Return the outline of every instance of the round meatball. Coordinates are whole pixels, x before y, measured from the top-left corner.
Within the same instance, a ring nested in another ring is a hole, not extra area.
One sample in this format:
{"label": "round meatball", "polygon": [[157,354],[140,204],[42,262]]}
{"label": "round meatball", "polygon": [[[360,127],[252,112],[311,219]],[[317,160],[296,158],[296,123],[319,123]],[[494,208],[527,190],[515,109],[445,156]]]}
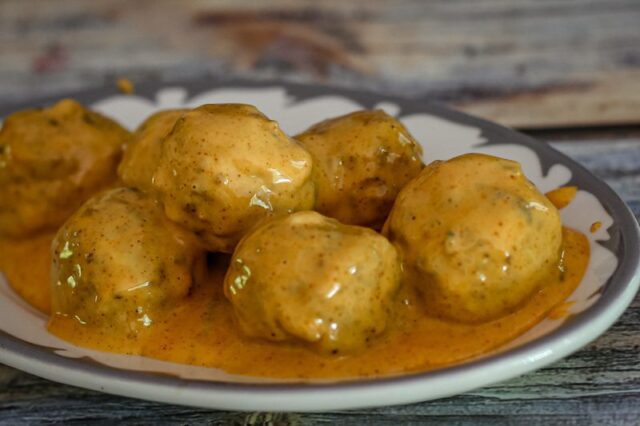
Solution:
{"label": "round meatball", "polygon": [[138,188],[144,191],[152,190],[152,178],[160,158],[162,141],[172,130],[176,122],[187,110],[183,109],[161,111],[152,115],[140,125],[126,146],[123,158],[118,168],[118,174],[121,180],[128,186]]}
{"label": "round meatball", "polygon": [[358,350],[366,345],[370,339],[384,331],[393,305],[392,300],[399,286],[400,268],[396,250],[384,237],[370,229],[343,224],[314,212],[306,211],[270,220],[245,237],[237,247],[224,282],[225,295],[231,302],[241,329],[248,335],[274,341],[292,340],[302,342],[321,352],[336,354]]}
{"label": "round meatball", "polygon": [[83,323],[99,326],[107,326],[135,334],[142,328],[151,326],[157,312],[173,305],[180,299],[188,295],[195,281],[201,274],[205,265],[204,253],[193,239],[192,235],[166,220],[158,203],[138,190],[125,188],[117,188],[100,193],[85,203],[59,230],[52,245],[52,312],[71,317]]}
{"label": "round meatball", "polygon": [[115,122],[85,108],[73,100],[65,99],[49,108],[20,111],[7,117],[0,131],[0,235],[15,237],[24,237],[39,231],[58,227],[91,195],[111,184],[116,178],[116,169],[121,156],[121,146],[131,134]]}
{"label": "round meatball", "polygon": [[312,154],[314,162],[314,179],[317,191],[316,210],[325,215],[336,218],[344,223],[372,227],[378,229],[382,226],[399,191],[422,170],[422,149],[401,122],[379,110],[373,111],[361,111],[324,121],[313,126],[295,138]]}
{"label": "round meatball", "polygon": [[236,104],[202,105],[183,114],[170,134],[163,140],[161,157],[154,178],[154,185],[169,218],[195,233],[207,250],[230,253],[243,235],[258,221],[273,214],[312,209],[315,196],[314,184],[311,179],[312,159],[306,151],[282,132],[275,121],[270,120],[252,106]]}
{"label": "round meatball", "polygon": [[558,268],[561,250],[562,234],[559,212],[523,174],[517,162],[480,154],[468,154],[443,162],[435,162],[426,167],[421,174],[401,191],[385,226],[384,232],[400,252],[407,281],[417,288],[429,313],[451,320],[470,323],[484,322],[507,314],[519,307],[541,284],[551,271]]}

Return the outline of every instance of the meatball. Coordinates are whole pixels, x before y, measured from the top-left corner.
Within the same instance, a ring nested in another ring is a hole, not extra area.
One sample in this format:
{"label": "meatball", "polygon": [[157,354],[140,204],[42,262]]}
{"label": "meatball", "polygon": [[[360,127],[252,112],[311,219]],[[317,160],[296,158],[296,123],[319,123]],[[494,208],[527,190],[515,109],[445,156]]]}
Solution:
{"label": "meatball", "polygon": [[42,230],[53,229],[60,225],[87,199],[97,191],[110,185],[116,179],[116,169],[121,156],[121,147],[130,134],[115,122],[85,108],[73,100],[65,99],[46,109],[34,109],[17,112],[7,117],[0,131],[0,234],[12,237],[24,237]]}
{"label": "meatball", "polygon": [[113,328],[135,334],[142,328],[150,326],[157,312],[171,306],[187,295],[205,267],[204,253],[193,239],[192,235],[166,220],[158,203],[137,189],[117,188],[100,193],[85,203],[59,230],[52,245],[52,309],[55,313],[75,318],[82,323]]}
{"label": "meatball", "polygon": [[128,186],[138,188],[144,191],[152,190],[152,177],[159,162],[161,151],[162,140],[171,132],[176,122],[186,110],[185,109],[159,111],[152,115],[140,125],[125,148],[123,159],[118,168],[118,174],[121,180]]}
{"label": "meatball", "polygon": [[384,331],[393,305],[392,300],[399,285],[400,269],[396,249],[383,237],[371,229],[343,224],[314,212],[307,211],[273,219],[263,224],[243,239],[236,249],[224,282],[225,295],[232,303],[239,325],[245,334],[273,341],[297,340],[325,353],[341,353],[359,350],[372,338]]}
{"label": "meatball", "polygon": [[310,155],[294,141],[283,133],[276,122],[270,120],[252,106],[236,104],[202,105],[183,114],[170,134],[163,141],[160,161],[154,176],[154,185],[168,217],[196,234],[205,248],[212,251],[231,252],[242,236],[258,221],[273,214],[312,209],[316,192],[311,177],[312,162]]}
{"label": "meatball", "polygon": [[562,233],[559,212],[523,174],[519,164],[513,161],[480,154],[468,154],[443,162],[435,162],[426,167],[419,176],[407,185],[400,193],[385,226],[384,232],[400,252],[407,281],[418,289],[428,313],[459,322],[474,323],[488,321],[512,312],[538,289],[545,277],[558,268],[561,251]]}
{"label": "meatball", "polygon": [[423,164],[421,160],[422,150],[402,123],[380,110],[362,111],[324,121],[313,126],[295,138],[312,154],[314,162],[314,179],[317,191],[316,210],[325,215],[336,218],[344,223],[372,227],[378,229],[382,226],[400,189],[421,171]]}

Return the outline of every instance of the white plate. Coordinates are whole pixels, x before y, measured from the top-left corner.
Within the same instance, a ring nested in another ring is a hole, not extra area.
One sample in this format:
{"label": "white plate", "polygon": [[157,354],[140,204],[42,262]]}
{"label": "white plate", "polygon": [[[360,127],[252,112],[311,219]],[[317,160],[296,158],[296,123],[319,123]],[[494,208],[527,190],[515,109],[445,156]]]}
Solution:
{"label": "white plate", "polygon": [[[0,362],[51,380],[115,394],[171,403],[232,410],[313,411],[401,404],[449,396],[507,379],[545,366],[581,348],[602,333],[618,318],[634,297],[639,285],[639,233],[635,218],[612,190],[582,167],[545,144],[503,127],[437,106],[349,91],[291,84],[243,82],[212,83],[200,81],[172,86],[149,86],[140,88],[135,96],[116,95],[105,89],[70,95],[131,128],[159,109],[196,106],[205,103],[235,102],[254,104],[268,116],[279,121],[285,131],[293,135],[319,120],[365,108],[381,108],[400,119],[423,146],[426,160],[445,159],[467,152],[482,152],[512,159],[521,163],[527,176],[544,192],[563,185],[577,185],[580,189],[574,201],[562,211],[563,223],[582,232],[590,239],[591,257],[585,277],[571,297],[570,320],[545,320],[514,341],[492,353],[449,368],[399,377],[348,381],[309,380],[304,382],[229,375],[221,370],[170,363],[141,357],[110,354],[76,347],[47,333],[45,316],[31,308],[10,289],[4,277],[0,277]],[[51,98],[27,104],[0,106],[0,117],[20,108],[51,103]],[[595,234],[588,230],[595,220],[604,224]]]}

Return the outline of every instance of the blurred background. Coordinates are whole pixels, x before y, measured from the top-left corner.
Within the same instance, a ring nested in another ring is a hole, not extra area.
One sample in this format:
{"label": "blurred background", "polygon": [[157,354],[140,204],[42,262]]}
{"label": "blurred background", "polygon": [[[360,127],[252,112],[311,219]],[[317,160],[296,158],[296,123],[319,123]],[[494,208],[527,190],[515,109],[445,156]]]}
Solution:
{"label": "blurred background", "polygon": [[191,78],[239,76],[260,79],[279,79],[364,89],[446,103],[465,111],[523,129],[614,126],[640,124],[640,0],[572,0],[550,1],[524,0],[431,1],[411,0],[322,0],[285,0],[263,1],[237,0],[141,0],[137,1],[27,0],[1,0],[0,5],[0,99],[7,101],[111,84],[119,77],[126,77],[138,84],[150,81],[172,81]]}

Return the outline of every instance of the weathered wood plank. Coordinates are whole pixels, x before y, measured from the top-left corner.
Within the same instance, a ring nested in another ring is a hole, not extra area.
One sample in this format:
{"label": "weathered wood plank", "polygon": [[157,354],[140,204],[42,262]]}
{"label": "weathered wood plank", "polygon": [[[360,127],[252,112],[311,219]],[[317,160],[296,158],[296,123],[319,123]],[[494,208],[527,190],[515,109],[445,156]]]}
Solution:
{"label": "weathered wood plank", "polygon": [[[640,138],[631,138],[610,145],[605,141],[594,141],[574,143],[570,142],[558,143],[554,145],[559,149],[577,160],[610,185],[617,193],[621,195],[637,217],[640,217]],[[638,360],[640,361],[640,354]]]}
{"label": "weathered wood plank", "polygon": [[[0,425],[12,425],[57,422],[74,425],[94,422],[98,424],[235,424],[400,424],[521,425],[544,424],[582,425],[587,424],[610,425],[636,425],[640,423],[640,307],[640,295],[613,327],[597,340],[575,354],[545,369],[505,382],[454,397],[425,403],[375,409],[306,414],[296,413],[244,413],[204,410],[123,398],[57,384],[0,365]],[[640,218],[640,192],[637,184],[640,179],[640,138],[632,131],[615,138],[610,131],[589,137],[583,132],[563,133],[537,132],[552,140],[555,147],[573,157],[610,184],[633,208],[636,216]]]}
{"label": "weathered wood plank", "polygon": [[187,0],[178,4],[170,0],[114,1],[65,1],[5,0],[0,3],[0,97],[15,98],[98,85],[123,73],[138,81],[192,76],[240,74],[255,77],[272,77],[344,85],[448,102],[467,111],[513,126],[528,127],[633,123],[640,123],[640,2],[633,0],[560,0],[540,2],[535,0],[409,1],[278,0],[266,2],[219,0]]}

